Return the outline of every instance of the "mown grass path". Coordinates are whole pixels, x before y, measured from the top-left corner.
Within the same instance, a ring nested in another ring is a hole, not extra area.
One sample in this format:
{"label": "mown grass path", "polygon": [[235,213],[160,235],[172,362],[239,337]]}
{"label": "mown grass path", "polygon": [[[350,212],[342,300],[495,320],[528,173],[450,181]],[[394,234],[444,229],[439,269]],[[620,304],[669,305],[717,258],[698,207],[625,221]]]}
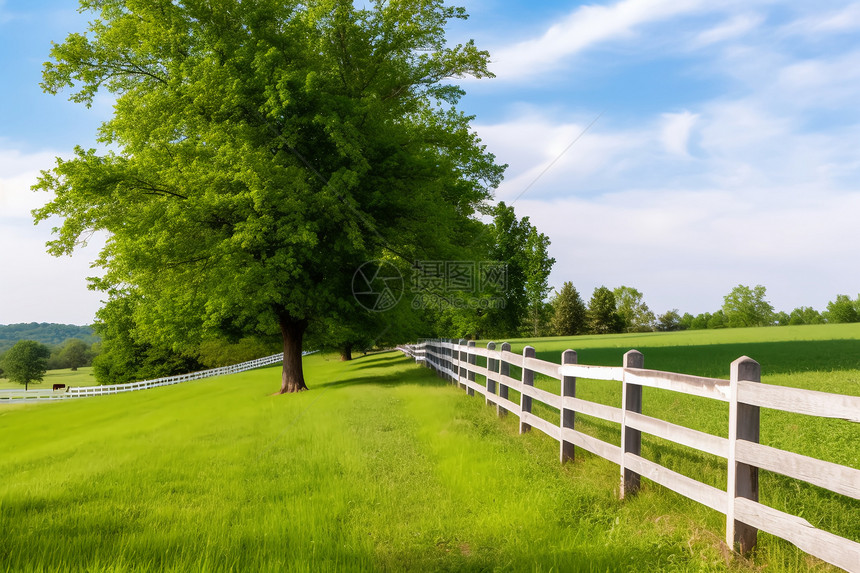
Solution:
{"label": "mown grass path", "polygon": [[[293,396],[271,396],[280,379],[277,367],[152,390],[69,402],[0,407],[0,571],[692,571],[755,570],[764,563],[729,562],[721,545],[722,517],[660,488],[645,488],[635,500],[617,502],[617,466],[590,456],[560,468],[555,443],[538,435],[517,436],[513,420],[500,420],[480,400],[471,399],[396,353],[384,353],[342,363],[330,356],[316,355],[304,358],[312,391]],[[822,566],[800,554],[782,550],[767,570],[804,571]]]}

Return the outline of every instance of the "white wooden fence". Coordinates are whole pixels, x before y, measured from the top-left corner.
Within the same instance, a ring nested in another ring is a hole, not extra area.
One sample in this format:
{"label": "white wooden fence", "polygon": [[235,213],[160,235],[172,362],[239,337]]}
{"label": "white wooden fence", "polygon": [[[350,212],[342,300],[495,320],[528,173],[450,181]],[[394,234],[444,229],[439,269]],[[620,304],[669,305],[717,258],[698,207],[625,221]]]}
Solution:
{"label": "white wooden fence", "polygon": [[[488,404],[495,404],[500,414],[509,412],[519,417],[520,433],[536,428],[560,443],[560,462],[572,459],[577,446],[619,465],[622,498],[638,490],[641,475],[726,516],[726,543],[745,554],[755,546],[758,529],[783,538],[808,553],[853,573],[860,572],[860,543],[817,529],[804,519],[759,503],[758,468],[801,480],[855,499],[860,499],[860,470],[759,444],[759,412],[762,407],[815,416],[841,419],[860,424],[860,398],[760,383],[760,365],[746,356],[731,363],[731,380],[709,378],[645,369],[643,355],[634,349],[625,354],[622,367],[578,365],[576,352],[569,350],[562,353],[560,364],[536,359],[534,347],[526,346],[521,355],[510,352],[510,345],[489,343],[486,348],[476,347],[474,341],[430,340],[398,348],[472,394],[482,394]],[[705,433],[642,414],[642,388],[646,386],[730,403],[728,438]],[[641,432],[726,459],[728,477],[725,491],[675,472],[641,456]],[[621,407],[612,407],[576,397],[576,378],[622,382]],[[621,425],[621,444],[607,443],[575,429],[575,412]],[[533,399],[560,410],[558,425],[532,414]],[[559,395],[534,387],[534,372],[559,380]],[[509,387],[521,393],[520,403],[509,400]],[[520,380],[510,377],[511,364],[522,369]],[[478,356],[486,358],[486,367],[476,365]],[[476,382],[476,375],[486,379],[484,384]]]}
{"label": "white wooden fence", "polygon": [[[22,390],[0,390],[0,402],[43,400],[60,400],[136,391],[177,384],[188,381],[241,372],[282,362],[283,354],[269,356],[238,364],[191,373],[123,384],[72,387],[55,391],[48,389]],[[303,356],[310,354],[316,351],[303,352]]]}

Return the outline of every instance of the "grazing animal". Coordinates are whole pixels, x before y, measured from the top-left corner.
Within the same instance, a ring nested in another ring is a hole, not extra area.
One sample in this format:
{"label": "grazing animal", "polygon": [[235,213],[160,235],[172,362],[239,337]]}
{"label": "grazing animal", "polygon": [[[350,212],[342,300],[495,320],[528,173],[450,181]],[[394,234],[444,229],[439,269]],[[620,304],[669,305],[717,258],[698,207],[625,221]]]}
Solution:
{"label": "grazing animal", "polygon": [[55,384],[57,383],[53,384],[53,391],[61,390],[65,390],[66,386],[65,384]]}

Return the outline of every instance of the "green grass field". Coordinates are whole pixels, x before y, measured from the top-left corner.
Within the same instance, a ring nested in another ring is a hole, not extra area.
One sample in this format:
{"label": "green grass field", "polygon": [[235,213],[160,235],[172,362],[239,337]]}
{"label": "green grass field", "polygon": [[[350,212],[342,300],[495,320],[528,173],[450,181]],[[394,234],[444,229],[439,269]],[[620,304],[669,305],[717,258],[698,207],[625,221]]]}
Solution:
{"label": "green grass field", "polygon": [[[731,560],[722,542],[724,517],[647,481],[635,499],[617,501],[618,467],[595,456],[578,453],[575,464],[558,465],[556,443],[537,432],[518,437],[514,417],[498,419],[480,398],[471,398],[393,351],[343,363],[325,354],[306,357],[306,375],[313,391],[291,396],[272,396],[279,384],[278,367],[140,392],[54,403],[0,406],[0,571],[514,571],[835,571],[778,539],[760,533],[759,550],[748,560]],[[647,367],[660,368],[657,348],[707,348],[707,356],[686,361],[709,369],[710,353],[735,352],[734,343],[770,349],[768,356],[780,356],[774,328],[745,333],[749,341],[691,339],[691,334],[603,337],[604,351],[595,337],[542,340],[536,346],[580,349],[580,363],[590,362],[585,350],[616,365],[631,340],[644,353]],[[859,541],[858,503],[821,492],[809,503],[810,485],[772,482],[779,476],[763,476],[762,490],[782,504],[799,503],[804,519]],[[831,342],[853,341],[853,360],[842,347],[833,351],[838,368],[807,370],[803,359],[779,366],[778,383],[844,386],[857,392],[860,359],[858,330],[831,329],[838,338]],[[785,440],[802,449],[814,445],[829,458],[843,454],[845,464],[859,467],[857,429],[805,428],[776,435],[780,418],[764,415],[763,442]],[[664,455],[704,481],[719,483],[718,464],[646,442],[648,455]],[[646,389],[644,411],[657,406],[707,426],[722,413],[685,414],[685,403],[669,409]],[[595,385],[590,392],[610,402],[612,389]],[[814,331],[827,355],[827,331]],[[767,374],[767,362],[746,348],[742,352],[760,360]],[[835,435],[842,444],[821,446]],[[594,423],[592,432],[613,432]]]}
{"label": "green grass field", "polygon": [[[94,386],[98,383],[92,374],[92,367],[82,367],[73,372],[69,369],[51,370],[47,371],[42,382],[38,383],[30,383],[29,389],[51,389],[54,383],[60,383],[65,384],[68,386]],[[23,385],[12,382],[5,378],[0,378],[0,389],[24,389]]]}

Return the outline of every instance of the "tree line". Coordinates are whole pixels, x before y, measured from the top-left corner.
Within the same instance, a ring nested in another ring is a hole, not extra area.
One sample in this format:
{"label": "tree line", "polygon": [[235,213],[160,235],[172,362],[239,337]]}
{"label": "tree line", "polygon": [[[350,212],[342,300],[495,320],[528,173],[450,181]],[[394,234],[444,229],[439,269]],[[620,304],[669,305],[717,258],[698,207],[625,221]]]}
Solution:
{"label": "tree line", "polygon": [[80,339],[89,344],[93,344],[98,341],[98,337],[90,326],[82,326],[67,324],[29,322],[31,323],[0,324],[0,354],[12,347],[17,341],[26,339],[36,341],[51,346],[62,346],[67,340],[75,338]]}
{"label": "tree line", "polygon": [[544,330],[545,335],[565,335],[688,330],[767,326],[780,326],[814,324],[860,322],[860,293],[855,300],[842,293],[827,304],[826,310],[820,312],[810,307],[798,307],[789,312],[775,310],[766,297],[766,288],[760,284],[753,287],[738,285],[725,295],[722,307],[713,313],[707,312],[696,315],[689,313],[680,314],[676,308],[656,316],[648,307],[641,292],[631,287],[622,286],[611,290],[603,286],[596,288],[587,306],[571,282],[566,282],[548,303],[552,316]]}

